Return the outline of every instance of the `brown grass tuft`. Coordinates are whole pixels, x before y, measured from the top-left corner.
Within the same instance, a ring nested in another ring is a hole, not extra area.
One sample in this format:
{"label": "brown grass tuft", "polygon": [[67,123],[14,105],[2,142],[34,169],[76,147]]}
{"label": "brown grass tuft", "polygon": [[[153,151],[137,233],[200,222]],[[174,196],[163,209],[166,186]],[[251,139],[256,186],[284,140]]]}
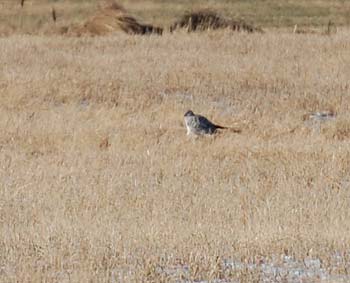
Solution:
{"label": "brown grass tuft", "polygon": [[57,20],[57,16],[55,8],[53,6],[52,11],[51,15],[52,13],[52,18],[55,23]]}
{"label": "brown grass tuft", "polygon": [[106,137],[102,139],[99,145],[99,147],[101,150],[108,149],[111,145],[109,139],[109,137]]}
{"label": "brown grass tuft", "polygon": [[211,30],[222,29],[230,29],[235,31],[256,32],[262,32],[262,30],[246,23],[243,21],[237,21],[230,19],[225,18],[221,16],[217,13],[213,11],[207,10],[201,10],[203,11],[189,12],[186,13],[169,28],[171,32],[177,29],[182,28],[186,28],[188,32],[199,31]]}

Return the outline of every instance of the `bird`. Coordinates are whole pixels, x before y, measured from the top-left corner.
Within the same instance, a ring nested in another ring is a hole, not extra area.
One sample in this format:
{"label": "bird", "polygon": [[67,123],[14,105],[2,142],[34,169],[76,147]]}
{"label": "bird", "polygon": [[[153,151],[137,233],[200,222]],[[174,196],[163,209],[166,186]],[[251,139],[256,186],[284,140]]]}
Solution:
{"label": "bird", "polygon": [[185,114],[184,117],[185,123],[187,130],[187,135],[193,134],[196,135],[202,135],[206,134],[211,135],[216,133],[218,128],[219,129],[228,129],[228,127],[224,127],[219,125],[214,124],[205,117],[194,113],[192,110],[188,110]]}

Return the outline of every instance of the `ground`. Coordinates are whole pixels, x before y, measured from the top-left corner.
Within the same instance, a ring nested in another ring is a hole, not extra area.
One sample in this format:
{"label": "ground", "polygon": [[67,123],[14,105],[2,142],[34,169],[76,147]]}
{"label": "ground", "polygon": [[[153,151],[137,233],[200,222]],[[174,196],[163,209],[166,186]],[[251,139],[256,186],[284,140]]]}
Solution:
{"label": "ground", "polygon": [[[178,32],[161,36],[133,36],[120,33],[104,37],[76,37],[25,35],[18,30],[0,40],[0,187],[0,282],[11,282],[288,282],[349,282],[350,210],[349,98],[350,56],[350,29],[341,25],[335,34],[328,35],[321,32],[314,34],[294,34],[287,28],[266,30],[264,34],[250,34],[225,31],[194,33]],[[227,130],[211,137],[193,138],[187,136],[182,116],[189,108],[218,124],[242,129],[240,134]],[[336,115],[327,121],[312,120],[309,113],[329,110]],[[132,7],[136,2],[125,2]]]}

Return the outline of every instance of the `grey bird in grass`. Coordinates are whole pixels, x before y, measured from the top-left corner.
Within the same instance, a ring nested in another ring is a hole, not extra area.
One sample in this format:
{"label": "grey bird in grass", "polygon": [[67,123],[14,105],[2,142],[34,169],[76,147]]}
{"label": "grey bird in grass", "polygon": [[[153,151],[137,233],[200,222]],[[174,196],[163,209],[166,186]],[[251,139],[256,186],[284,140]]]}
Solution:
{"label": "grey bird in grass", "polygon": [[198,135],[208,134],[211,135],[217,132],[217,129],[229,129],[226,127],[220,126],[215,124],[210,121],[205,117],[200,115],[195,114],[190,110],[185,113],[184,118],[187,130],[187,135],[193,134]]}

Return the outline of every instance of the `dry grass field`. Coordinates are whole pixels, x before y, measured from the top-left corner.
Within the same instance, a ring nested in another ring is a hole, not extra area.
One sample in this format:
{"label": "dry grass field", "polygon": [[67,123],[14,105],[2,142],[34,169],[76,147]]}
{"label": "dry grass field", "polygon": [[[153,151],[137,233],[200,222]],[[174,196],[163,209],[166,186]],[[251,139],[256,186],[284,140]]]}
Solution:
{"label": "dry grass field", "polygon": [[[210,0],[118,0],[128,11],[141,21],[153,24],[167,28],[187,11],[199,9],[212,9],[237,20],[242,20],[263,27],[285,27],[292,28],[296,23],[301,27],[324,27],[330,20],[338,26],[348,26],[350,22],[350,2],[343,0],[272,0],[218,0],[214,1]],[[0,34],[26,33],[31,34],[48,34],[54,26],[58,27],[82,22],[92,15],[103,0],[25,0],[22,8],[20,4],[23,0],[0,0]],[[57,22],[53,23],[51,15],[52,8],[56,8]]]}
{"label": "dry grass field", "polygon": [[[284,31],[272,30],[262,34],[251,34],[222,31],[188,34],[182,31],[161,36],[132,36],[124,34],[102,37],[73,37],[14,35],[0,39],[0,282],[348,282],[350,263],[350,92],[350,29],[340,27],[336,34],[329,36],[318,34],[294,34]],[[243,129],[241,134],[223,130],[216,136],[195,138],[187,137],[182,115],[189,109],[202,114],[219,124]],[[322,122],[308,120],[307,114],[316,111],[332,111],[337,114],[333,120]],[[287,258],[308,268],[315,262],[319,269],[308,273],[300,269],[277,268],[286,265]],[[266,270],[271,264],[275,267],[270,275]]]}

